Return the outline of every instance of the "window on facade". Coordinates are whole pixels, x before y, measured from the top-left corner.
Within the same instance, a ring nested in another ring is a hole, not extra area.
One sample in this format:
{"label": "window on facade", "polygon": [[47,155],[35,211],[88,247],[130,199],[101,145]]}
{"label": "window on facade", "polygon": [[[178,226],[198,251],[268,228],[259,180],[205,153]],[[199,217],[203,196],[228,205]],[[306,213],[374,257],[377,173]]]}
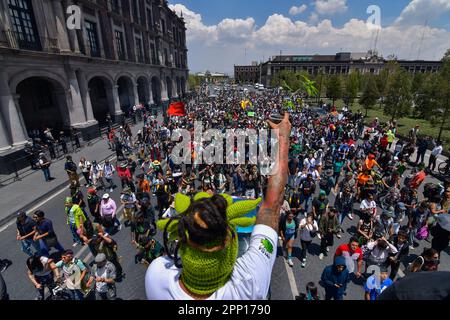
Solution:
{"label": "window on facade", "polygon": [[166,32],[166,24],[164,20],[162,18],[161,20],[161,29],[163,34],[167,33]]}
{"label": "window on facade", "polygon": [[168,51],[165,47],[164,52],[164,57],[165,65],[168,66],[169,66],[169,62]]}
{"label": "window on facade", "polygon": [[147,11],[147,17],[148,29],[151,30],[153,29],[153,22],[152,13],[150,9],[145,10]]}
{"label": "window on facade", "polygon": [[152,64],[159,64],[157,63],[157,59],[155,45],[152,43],[151,45],[150,43],[151,55]]}
{"label": "window on facade", "polygon": [[92,57],[100,57],[101,55],[99,45],[97,30],[97,24],[86,20],[85,22],[88,44],[90,49],[90,53]]}
{"label": "window on facade", "polygon": [[115,37],[117,52],[119,60],[124,60],[127,58],[125,57],[124,42],[123,33],[120,31],[115,31]]}
{"label": "window on facade", "polygon": [[132,7],[134,19],[135,22],[138,22],[139,20],[139,16],[138,1],[140,0],[132,0]]}
{"label": "window on facade", "polygon": [[120,0],[111,0],[111,7],[112,11],[118,14],[120,14]]}
{"label": "window on facade", "polygon": [[11,37],[16,39],[18,47],[22,49],[37,50],[42,49],[38,35],[33,10],[31,4],[31,0],[8,0],[9,12],[11,19],[12,28],[12,32]]}
{"label": "window on facade", "polygon": [[143,51],[142,39],[138,38],[135,39],[136,45],[136,49],[137,61],[141,63],[143,63],[144,62]]}

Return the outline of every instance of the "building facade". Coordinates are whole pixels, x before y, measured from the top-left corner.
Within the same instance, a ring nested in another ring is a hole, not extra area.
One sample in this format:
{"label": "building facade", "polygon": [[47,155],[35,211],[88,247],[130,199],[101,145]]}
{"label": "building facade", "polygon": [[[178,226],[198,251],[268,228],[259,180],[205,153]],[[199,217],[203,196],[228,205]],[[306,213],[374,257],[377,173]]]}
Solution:
{"label": "building facade", "polygon": [[[186,30],[184,20],[169,9],[166,0],[0,0],[0,153],[17,149],[27,142],[31,131],[48,127],[57,131],[75,127],[86,137],[98,135],[98,126],[104,123],[108,112],[115,121],[120,121],[124,113],[131,107],[140,103],[147,105],[165,105],[172,99],[183,95],[187,90],[188,69],[187,64]],[[67,14],[67,8],[75,3],[81,10],[81,29],[69,30],[66,23],[71,14]]]}
{"label": "building facade", "polygon": [[[324,74],[330,75],[337,74],[347,75],[352,72],[379,74],[382,69],[386,67],[388,60],[373,54],[371,52],[365,53],[344,53],[333,55],[316,55],[308,56],[304,55],[296,56],[277,56],[266,62],[261,65],[261,83],[266,86],[270,86],[273,76],[284,70],[289,70],[295,72],[306,72],[311,75]],[[438,72],[442,65],[442,61],[426,61],[418,60],[414,61],[406,60],[396,60],[399,66],[412,73]]]}
{"label": "building facade", "polygon": [[205,71],[207,72],[201,72],[194,74],[198,77],[199,77],[201,82],[210,83],[214,83],[218,82],[227,81],[229,78],[228,74],[215,72]]}
{"label": "building facade", "polygon": [[252,84],[259,83],[261,79],[260,78],[261,74],[260,70],[260,65],[256,64],[251,64],[253,65],[239,66],[235,65],[234,68],[234,78],[236,83],[238,83],[243,84],[248,83]]}

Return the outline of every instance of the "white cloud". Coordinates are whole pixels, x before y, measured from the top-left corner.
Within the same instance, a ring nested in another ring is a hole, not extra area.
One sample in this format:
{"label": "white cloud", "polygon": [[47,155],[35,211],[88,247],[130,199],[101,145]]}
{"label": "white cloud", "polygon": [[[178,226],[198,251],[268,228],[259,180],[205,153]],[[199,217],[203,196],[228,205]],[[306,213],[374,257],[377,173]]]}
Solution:
{"label": "white cloud", "polygon": [[[330,19],[319,20],[319,16],[314,11],[308,21],[296,20],[280,14],[274,14],[268,17],[263,26],[257,27],[254,18],[240,19],[225,19],[215,25],[205,25],[200,14],[191,11],[182,5],[174,5],[175,10],[178,14],[182,9],[187,25],[187,31],[189,55],[189,67],[194,72],[208,69],[212,71],[231,72],[234,64],[247,64],[254,60],[262,60],[277,54],[282,50],[284,54],[334,54],[339,51],[358,52],[366,52],[373,47],[375,32],[367,26],[365,21],[357,19],[351,19],[342,26],[336,27]],[[417,58],[418,44],[424,31],[423,24],[409,25],[395,23],[382,29],[380,33],[377,50],[385,56],[396,54],[400,59]],[[450,46],[450,31],[440,28],[426,27],[426,36],[421,47],[421,59],[439,60]]]}
{"label": "white cloud", "polygon": [[292,16],[295,16],[300,14],[306,11],[308,7],[306,4],[304,4],[300,6],[294,6],[289,10],[289,14]]}
{"label": "white cloud", "polygon": [[424,25],[425,21],[429,21],[435,19],[444,14],[448,11],[450,11],[450,0],[412,0],[397,19],[395,23],[400,25],[416,25],[414,24]]}
{"label": "white cloud", "polygon": [[314,4],[316,8],[317,13],[321,15],[333,15],[333,14],[346,12],[348,10],[347,1],[348,0],[316,0]]}
{"label": "white cloud", "polygon": [[310,14],[309,18],[309,22],[312,24],[317,24],[319,20],[319,15],[315,12],[314,12]]}

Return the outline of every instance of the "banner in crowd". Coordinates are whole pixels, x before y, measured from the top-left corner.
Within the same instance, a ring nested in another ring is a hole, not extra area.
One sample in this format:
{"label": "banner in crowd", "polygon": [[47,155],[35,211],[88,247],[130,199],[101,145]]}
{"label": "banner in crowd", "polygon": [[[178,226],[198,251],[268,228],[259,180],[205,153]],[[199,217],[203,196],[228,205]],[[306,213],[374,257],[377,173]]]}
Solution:
{"label": "banner in crowd", "polygon": [[170,105],[167,112],[167,114],[170,116],[185,116],[186,114],[185,107],[185,103],[181,102],[175,102],[171,104]]}

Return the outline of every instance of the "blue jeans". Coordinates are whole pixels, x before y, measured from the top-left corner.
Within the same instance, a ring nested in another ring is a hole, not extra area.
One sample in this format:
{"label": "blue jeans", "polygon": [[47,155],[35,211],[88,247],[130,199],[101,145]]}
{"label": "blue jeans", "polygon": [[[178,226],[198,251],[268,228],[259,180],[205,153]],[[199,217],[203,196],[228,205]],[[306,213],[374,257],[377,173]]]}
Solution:
{"label": "blue jeans", "polygon": [[[43,239],[39,239],[40,251],[40,255],[47,257],[49,256],[49,248],[46,243]],[[61,253],[65,251],[65,250],[61,245],[59,242],[57,242],[55,248]]]}
{"label": "blue jeans", "polygon": [[67,291],[70,295],[71,296],[71,300],[84,300],[84,294],[80,291],[82,290],[67,290]]}
{"label": "blue jeans", "polygon": [[305,202],[305,212],[308,213],[309,206],[313,205],[312,204],[312,200],[313,200],[311,195],[305,196],[302,194],[301,198],[301,203]]}
{"label": "blue jeans", "polygon": [[34,255],[31,249],[31,246],[33,246],[37,253],[40,249],[38,242],[32,240],[34,239],[30,238],[26,238],[28,239],[21,240],[21,248],[23,252],[30,256],[32,256]]}
{"label": "blue jeans", "polygon": [[346,216],[350,213],[351,213],[351,210],[346,209],[341,212],[340,213],[339,218],[339,222],[342,227],[342,224]]}
{"label": "blue jeans", "polygon": [[51,177],[50,171],[49,168],[42,168],[42,170],[44,174],[45,181],[49,181]]}
{"label": "blue jeans", "polygon": [[73,241],[74,243],[83,244],[83,243],[78,234],[77,235],[77,230],[76,225],[71,224],[69,225],[72,235]]}

